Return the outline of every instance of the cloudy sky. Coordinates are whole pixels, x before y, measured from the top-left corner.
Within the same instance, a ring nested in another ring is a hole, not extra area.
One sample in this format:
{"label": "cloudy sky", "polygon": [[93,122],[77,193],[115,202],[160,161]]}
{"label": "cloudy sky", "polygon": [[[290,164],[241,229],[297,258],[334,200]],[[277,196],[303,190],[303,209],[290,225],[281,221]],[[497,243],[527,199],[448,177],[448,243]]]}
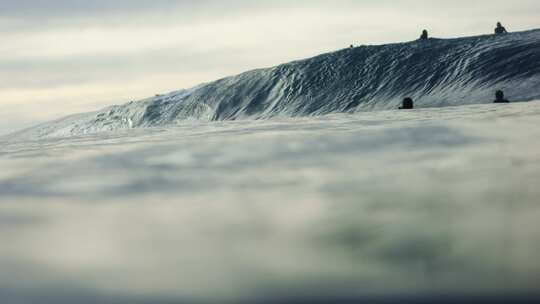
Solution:
{"label": "cloudy sky", "polygon": [[25,127],[73,113],[93,110],[191,86],[254,68],[265,67],[342,48],[351,44],[376,44],[416,39],[423,28],[428,28],[436,37],[452,37],[481,34],[491,32],[496,21],[502,20],[510,31],[540,28],[540,0],[458,0],[450,1],[428,0],[132,0],[0,0],[0,135]]}

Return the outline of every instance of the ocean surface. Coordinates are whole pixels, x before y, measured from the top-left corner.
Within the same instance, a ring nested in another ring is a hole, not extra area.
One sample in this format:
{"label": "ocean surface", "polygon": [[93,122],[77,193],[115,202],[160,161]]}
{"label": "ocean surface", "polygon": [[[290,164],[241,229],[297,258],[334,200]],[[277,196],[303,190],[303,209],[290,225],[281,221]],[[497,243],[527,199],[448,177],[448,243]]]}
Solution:
{"label": "ocean surface", "polygon": [[474,105],[427,109],[327,115],[316,117],[206,122],[186,121],[173,127],[124,130],[71,137],[34,139],[3,138],[0,147],[0,298],[2,303],[315,303],[370,299],[369,303],[407,299],[437,299],[480,296],[495,299],[510,297],[527,301],[527,295],[537,293],[540,280],[540,101],[505,105]]}

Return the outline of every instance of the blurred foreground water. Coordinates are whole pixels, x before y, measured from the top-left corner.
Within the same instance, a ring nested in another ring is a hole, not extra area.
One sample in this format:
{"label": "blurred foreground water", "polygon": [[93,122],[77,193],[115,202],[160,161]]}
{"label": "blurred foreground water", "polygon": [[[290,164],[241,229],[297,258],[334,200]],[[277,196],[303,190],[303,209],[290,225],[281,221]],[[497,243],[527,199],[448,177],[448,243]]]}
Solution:
{"label": "blurred foreground water", "polygon": [[323,301],[338,303],[337,299],[395,299],[450,296],[526,297],[540,291],[540,102],[507,105],[482,105],[408,111],[390,111],[296,119],[202,123],[189,123],[171,128],[143,129],[70,138],[20,142],[4,138],[0,146],[0,303],[207,303]]}

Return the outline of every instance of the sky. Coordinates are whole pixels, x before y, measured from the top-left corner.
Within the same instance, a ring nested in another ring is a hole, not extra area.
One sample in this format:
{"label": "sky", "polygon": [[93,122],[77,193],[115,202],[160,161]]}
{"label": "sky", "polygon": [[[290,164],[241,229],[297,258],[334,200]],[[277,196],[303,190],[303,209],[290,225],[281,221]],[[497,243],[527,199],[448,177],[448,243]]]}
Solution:
{"label": "sky", "polygon": [[96,110],[114,104],[119,104],[192,86],[252,69],[271,66],[343,48],[353,44],[377,44],[415,40],[424,28],[429,29],[432,36],[443,38],[477,35],[492,32],[496,21],[502,21],[510,31],[540,28],[540,1],[536,0],[457,0],[451,1],[427,0],[145,0],[0,0],[0,135],[71,114]]}

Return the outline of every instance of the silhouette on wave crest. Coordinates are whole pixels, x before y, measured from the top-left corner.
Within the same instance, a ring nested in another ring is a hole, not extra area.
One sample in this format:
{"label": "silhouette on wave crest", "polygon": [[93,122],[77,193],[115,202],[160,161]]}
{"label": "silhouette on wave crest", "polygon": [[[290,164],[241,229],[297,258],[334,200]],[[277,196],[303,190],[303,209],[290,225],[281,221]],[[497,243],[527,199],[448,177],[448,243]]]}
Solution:
{"label": "silhouette on wave crest", "polygon": [[433,39],[385,45],[350,48],[304,60],[297,61],[271,68],[250,71],[239,75],[222,79],[187,90],[179,91],[119,106],[113,106],[98,112],[75,115],[26,130],[21,133],[33,136],[68,136],[120,129],[169,125],[192,119],[210,121],[217,120],[264,119],[280,116],[292,117],[322,115],[332,113],[396,109],[405,95],[415,99],[415,107],[434,107],[480,103],[491,103],[494,92],[501,88],[514,101],[527,101],[540,97],[540,29],[497,36],[491,35],[453,39]]}

